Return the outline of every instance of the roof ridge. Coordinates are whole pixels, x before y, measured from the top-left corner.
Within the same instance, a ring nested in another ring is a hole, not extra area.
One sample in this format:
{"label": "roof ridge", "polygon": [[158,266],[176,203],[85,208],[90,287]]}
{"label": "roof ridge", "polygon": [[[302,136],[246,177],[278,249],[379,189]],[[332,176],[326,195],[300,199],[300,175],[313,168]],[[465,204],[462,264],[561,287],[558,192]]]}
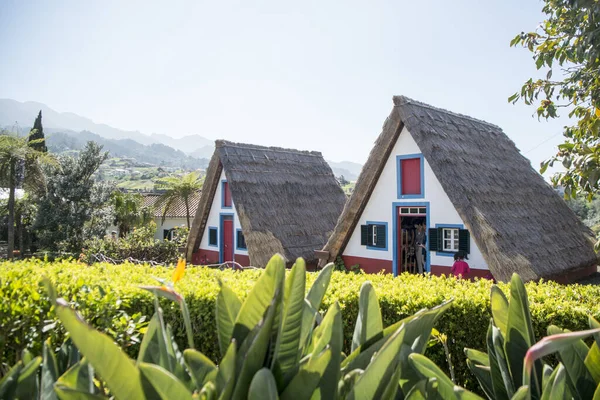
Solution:
{"label": "roof ridge", "polygon": [[472,117],[468,115],[457,113],[452,111],[437,107],[431,105],[408,97],[403,95],[397,95],[392,97],[395,105],[410,104],[424,108],[430,109],[435,111],[440,112],[460,118],[492,127],[501,131],[503,130],[499,126],[489,122]]}
{"label": "roof ridge", "polygon": [[220,139],[215,141],[216,148],[231,147],[245,149],[265,150],[282,153],[297,154],[308,155],[316,157],[322,157],[322,153],[317,151],[303,150],[294,149],[277,147],[264,146],[252,144],[238,143]]}

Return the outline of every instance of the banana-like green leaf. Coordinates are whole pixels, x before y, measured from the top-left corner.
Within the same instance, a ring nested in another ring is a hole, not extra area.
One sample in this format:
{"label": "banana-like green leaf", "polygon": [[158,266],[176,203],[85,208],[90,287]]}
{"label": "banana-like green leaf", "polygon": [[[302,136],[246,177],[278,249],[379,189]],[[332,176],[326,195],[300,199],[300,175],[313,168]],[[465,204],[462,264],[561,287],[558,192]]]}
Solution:
{"label": "banana-like green leaf", "polygon": [[94,383],[94,369],[84,357],[81,361],[73,366],[64,374],[58,379],[56,384],[71,389],[92,394],[96,393],[96,389]]}
{"label": "banana-like green leaf", "polygon": [[551,377],[553,372],[554,372],[552,368],[548,365],[546,364],[545,363],[543,367],[542,382],[542,388],[544,388],[548,381]]}
{"label": "banana-like green leaf", "polygon": [[394,375],[399,363],[399,355],[400,351],[406,331],[406,325],[403,325],[393,333],[377,353],[354,386],[347,399],[378,399],[382,397],[387,385]]}
{"label": "banana-like green leaf", "polygon": [[[523,360],[529,349],[535,342],[535,338],[529,310],[529,305],[525,287],[519,275],[515,273],[511,279],[510,300],[506,327],[505,344],[505,353],[507,357],[510,371],[515,387],[519,387],[524,384],[529,384],[522,381],[523,373]],[[530,388],[533,397],[537,397],[541,389],[536,382],[541,382],[542,370],[541,364],[536,365],[534,373],[536,378]]]}
{"label": "banana-like green leaf", "polygon": [[491,306],[493,319],[495,326],[499,328],[505,338],[506,337],[507,331],[508,320],[509,312],[509,303],[506,297],[500,288],[495,285],[493,285],[491,289]]}
{"label": "banana-like green leaf", "polygon": [[[573,340],[570,345],[566,345],[558,347],[559,358],[565,368],[566,375],[571,385],[577,392],[582,399],[588,398],[592,397],[597,385],[593,377],[587,367],[585,361],[590,349],[581,339]],[[558,335],[571,333],[570,331],[561,329],[552,324],[548,329],[548,335]]]}
{"label": "banana-like green leaf", "polygon": [[269,348],[269,344],[276,307],[276,302],[279,295],[279,290],[277,290],[271,303],[267,309],[262,319],[250,333],[240,347],[236,359],[236,381],[232,399],[246,399],[250,384],[255,374],[264,366]]}
{"label": "banana-like green leaf", "polygon": [[228,348],[232,335],[236,319],[239,313],[242,303],[234,292],[225,284],[219,280],[220,286],[220,291],[217,297],[216,304],[216,321],[220,352],[223,357]]}
{"label": "banana-like green leaf", "polygon": [[[552,400],[550,396],[552,392],[552,387],[556,378],[556,376],[559,370],[559,366],[563,366],[561,364],[554,369],[546,365],[544,367],[544,377],[542,385],[543,388],[542,393],[540,400]],[[549,369],[551,375],[547,376]]]}
{"label": "banana-like green leaf", "polygon": [[306,298],[315,310],[319,310],[324,296],[328,288],[333,271],[334,267],[334,263],[330,263],[325,266],[321,271],[311,287],[306,297]]}
{"label": "banana-like green leaf", "polygon": [[170,363],[165,341],[166,339],[161,326],[158,313],[155,313],[151,319],[141,344],[137,360],[138,364],[142,362],[156,364],[168,369],[170,368],[169,362]]}
{"label": "banana-like green leaf", "polygon": [[594,394],[593,400],[600,400],[600,385],[598,385]]}
{"label": "banana-like green leaf", "polygon": [[301,335],[304,304],[304,298],[306,278],[306,269],[304,260],[298,259],[292,268],[285,285],[283,308],[279,334],[278,334],[275,348],[274,361],[272,367],[281,378],[279,386],[281,390],[287,385],[298,370],[298,364],[300,355],[299,351]]}
{"label": "banana-like green leaf", "polygon": [[516,392],[511,399],[512,400],[529,400],[531,397],[530,393],[530,389],[528,385],[524,385],[526,386],[521,386]]}
{"label": "banana-like green leaf", "polygon": [[504,340],[500,330],[491,322],[487,334],[487,342],[490,365],[490,370],[494,392],[494,399],[502,400],[512,398],[516,390],[514,381],[511,375],[505,350]]}
{"label": "banana-like green leaf", "polygon": [[438,384],[436,378],[430,378],[429,380],[425,379],[420,381],[412,387],[408,394],[406,395],[405,400],[417,400],[434,399],[438,399],[439,395],[437,391]]}
{"label": "banana-like green leaf", "polygon": [[246,337],[265,315],[265,312],[271,303],[277,290],[282,289],[285,272],[285,264],[283,258],[277,254],[271,258],[262,274],[256,283],[241,307],[236,320],[233,331],[232,336],[240,346],[243,344]]}
{"label": "banana-like green leaf", "polygon": [[311,352],[319,354],[326,348],[331,349],[331,359],[320,381],[318,390],[322,398],[328,399],[336,397],[340,375],[340,367],[343,342],[343,326],[339,304],[336,301],[328,310],[321,324],[314,330],[313,343]]}
{"label": "banana-like green leaf", "polygon": [[315,325],[315,323],[320,316],[319,312],[315,309],[312,306],[308,300],[304,298],[303,307],[300,345],[298,351],[299,355],[308,355],[307,348],[311,340],[311,338]]}
{"label": "banana-like green leaf", "polygon": [[81,359],[81,355],[78,350],[76,346],[73,344],[71,339],[67,338],[63,343],[59,349],[56,355],[57,362],[59,375],[61,375],[74,365],[78,363]]}
{"label": "banana-like green leaf", "polygon": [[557,368],[557,373],[553,381],[548,399],[562,399],[573,398],[569,395],[570,393],[567,382],[567,374],[566,369],[561,363]]}
{"label": "banana-like green leaf", "polygon": [[[430,309],[424,309],[384,329],[381,333],[376,335],[358,348],[342,361],[342,367],[344,371],[349,371],[355,369],[366,369],[372,357],[385,343],[391,334],[398,330],[401,325],[411,323],[413,328],[406,332],[405,343],[414,348],[414,352],[423,353],[427,345],[433,326],[441,316],[445,310],[449,308],[451,300],[443,303]],[[408,359],[403,361],[407,363]]]}
{"label": "banana-like green leaf", "polygon": [[248,394],[248,400],[279,400],[277,385],[274,376],[268,368],[263,368],[256,373],[251,382]]}
{"label": "banana-like green leaf", "polygon": [[[596,319],[590,315],[588,318],[589,323],[590,325],[590,329],[593,329],[600,328],[600,322],[596,321]],[[600,346],[600,333],[596,333],[594,336],[594,339],[599,348]]]}
{"label": "banana-like green leaf", "polygon": [[60,400],[107,400],[108,398],[104,396],[97,394],[93,394],[75,389],[62,385],[58,381],[54,388]]}
{"label": "banana-like green leaf", "polygon": [[21,353],[21,361],[22,361],[24,365],[26,365],[31,362],[34,358],[30,351],[26,349],[24,349]]}
{"label": "banana-like green leaf", "polygon": [[211,400],[215,400],[217,397],[217,392],[215,384],[213,381],[207,381],[205,385],[202,388],[202,389],[197,397],[192,397],[195,399]]}
{"label": "banana-like green leaf", "polygon": [[41,374],[41,400],[56,400],[57,396],[53,389],[57,380],[60,375],[56,358],[49,339],[43,344],[43,358]]}
{"label": "banana-like green leaf", "polygon": [[378,300],[374,289],[370,281],[367,281],[362,284],[359,297],[359,310],[354,332],[353,337],[351,351],[355,351],[359,346],[363,344],[369,339],[383,331],[383,324]]}
{"label": "banana-like green leaf", "polygon": [[327,348],[321,353],[311,355],[308,361],[301,366],[297,374],[295,375],[290,383],[284,390],[280,397],[283,400],[308,400],[312,398],[313,394],[317,388],[322,377],[331,359],[332,354],[331,349]]}
{"label": "banana-like green leaf", "polygon": [[488,354],[485,353],[481,351],[473,349],[465,348],[465,354],[470,361],[475,365],[487,366],[488,367],[490,366]]}
{"label": "banana-like green leaf", "polygon": [[467,359],[467,365],[471,372],[477,379],[479,383],[481,388],[486,395],[490,399],[495,399],[494,390],[491,374],[490,367],[475,363],[469,359]]}
{"label": "banana-like green leaf", "polygon": [[15,398],[18,385],[18,378],[20,373],[23,368],[23,364],[20,360],[16,365],[12,367],[6,375],[0,381],[0,399],[11,400]]}
{"label": "banana-like green leaf", "polygon": [[234,388],[236,377],[236,350],[237,344],[233,338],[228,349],[219,366],[215,381],[216,391],[217,395],[220,395],[220,398],[226,399],[230,398]]}
{"label": "banana-like green leaf", "polygon": [[439,384],[437,389],[443,399],[482,399],[479,396],[460,387],[455,385],[443,372],[438,366],[422,354],[414,353],[409,356],[409,360],[412,366],[426,379],[435,378]]}
{"label": "banana-like green leaf", "polygon": [[383,392],[382,399],[394,399],[398,397],[397,395],[400,390],[400,379],[402,371],[400,367],[397,367],[389,380],[385,385]]}
{"label": "banana-like green leaf", "polygon": [[186,364],[196,384],[196,388],[200,390],[204,385],[206,377],[212,372],[216,371],[217,367],[210,359],[200,352],[194,349],[186,349],[183,354]]}
{"label": "banana-like green leaf", "polygon": [[349,372],[343,376],[338,385],[338,398],[345,399],[350,392],[351,392],[353,387],[360,377],[364,371],[359,369],[357,369]]}
{"label": "banana-like green leaf", "polygon": [[17,385],[18,385],[16,397],[20,399],[37,399],[39,395],[39,389],[38,374],[39,368],[42,362],[42,357],[37,357],[32,359],[24,366],[19,375]]}
{"label": "banana-like green leaf", "polygon": [[600,349],[595,341],[591,347],[585,359],[584,363],[593,379],[596,385],[600,384]]}
{"label": "banana-like green leaf", "polygon": [[[94,367],[99,376],[106,384],[114,396],[118,399],[140,399],[144,398],[142,389],[140,373],[133,363],[109,337],[97,331],[85,323],[68,305],[63,299],[57,299],[54,304],[56,313],[71,336],[71,338],[80,351]],[[45,278],[46,287],[52,288],[51,282]]]}
{"label": "banana-like green leaf", "polygon": [[188,399],[192,400],[192,394],[182,382],[175,376],[165,369],[157,365],[145,363],[138,363],[138,366],[144,379],[152,386],[155,392],[159,394],[160,398],[164,400],[176,399],[180,400]]}

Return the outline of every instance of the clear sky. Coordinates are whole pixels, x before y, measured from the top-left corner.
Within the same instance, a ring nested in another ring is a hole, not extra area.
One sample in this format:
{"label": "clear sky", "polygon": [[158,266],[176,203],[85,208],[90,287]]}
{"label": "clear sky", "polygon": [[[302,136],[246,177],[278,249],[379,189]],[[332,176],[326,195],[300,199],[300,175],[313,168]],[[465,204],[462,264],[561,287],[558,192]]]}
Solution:
{"label": "clear sky", "polygon": [[59,1],[0,0],[0,98],[39,101],[58,111],[69,111],[118,128],[162,133],[177,137],[194,133],[213,139],[222,138],[243,142],[322,151],[328,160],[364,162],[392,106],[392,95],[403,94],[428,103],[492,122],[502,127],[537,169],[539,162],[554,153],[565,121],[541,122],[531,116],[535,110],[522,104],[510,105],[506,99],[536,72],[529,51],[509,47],[510,40],[519,32],[533,30],[543,19],[541,2],[532,0],[327,1],[323,0],[281,1]]}

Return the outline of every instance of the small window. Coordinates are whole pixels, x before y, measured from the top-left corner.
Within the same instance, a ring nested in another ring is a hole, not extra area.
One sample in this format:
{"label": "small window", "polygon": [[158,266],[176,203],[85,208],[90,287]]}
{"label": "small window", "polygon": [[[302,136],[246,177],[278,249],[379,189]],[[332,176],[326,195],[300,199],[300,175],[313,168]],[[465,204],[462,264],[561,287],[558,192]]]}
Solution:
{"label": "small window", "polygon": [[173,233],[173,229],[164,229],[163,232],[163,240],[172,240]]}
{"label": "small window", "polygon": [[377,250],[387,250],[387,223],[372,223],[368,222],[367,225],[361,225],[361,245],[367,246],[367,248]]}
{"label": "small window", "polygon": [[227,181],[222,181],[222,206],[228,208],[232,207],[231,193],[230,190],[229,185]]}
{"label": "small window", "polygon": [[209,227],[209,246],[218,246],[218,232],[216,227]]}
{"label": "small window", "polygon": [[409,213],[409,208],[403,207],[402,206],[400,213],[403,214],[409,214],[410,212]]}
{"label": "small window", "polygon": [[246,250],[247,248],[244,235],[243,234],[242,230],[238,229],[237,231],[236,240],[236,248],[242,250]]}
{"label": "small window", "polygon": [[422,182],[421,178],[422,170],[422,161],[421,157],[417,157],[413,158],[399,159],[400,187],[400,196],[419,196],[423,194],[422,189]]}
{"label": "small window", "polygon": [[443,251],[448,252],[458,252],[459,248],[459,228],[445,228],[442,230],[443,234]]}

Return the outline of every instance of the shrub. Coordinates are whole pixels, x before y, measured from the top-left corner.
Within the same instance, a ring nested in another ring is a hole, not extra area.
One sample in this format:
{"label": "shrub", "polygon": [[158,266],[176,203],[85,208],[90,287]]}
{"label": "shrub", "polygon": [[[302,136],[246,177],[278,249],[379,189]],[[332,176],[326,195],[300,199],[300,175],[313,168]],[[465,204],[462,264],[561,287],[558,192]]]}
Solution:
{"label": "shrub", "polygon": [[[28,348],[34,354],[40,354],[43,341],[50,337],[53,343],[61,343],[65,332],[60,324],[52,325],[56,320],[50,310],[50,304],[38,283],[45,274],[55,283],[58,293],[79,310],[85,319],[100,330],[109,334],[131,355],[137,354],[141,331],[154,312],[153,296],[137,287],[155,283],[152,277],[169,277],[172,269],[125,263],[121,265],[102,264],[88,265],[71,261],[48,263],[41,261],[22,261],[0,264],[0,340],[0,349],[3,361],[13,365],[21,349]],[[367,280],[371,281],[379,299],[384,327],[423,308],[430,308],[454,297],[452,304],[436,325],[438,331],[447,335],[458,384],[477,390],[477,382],[467,368],[463,351],[464,347],[486,349],[486,335],[491,315],[489,297],[491,282],[486,280],[471,282],[442,277],[405,275],[394,278],[389,275],[350,274],[335,272],[320,310],[326,310],[337,300],[343,316],[344,340],[344,353],[349,354],[352,342],[353,328],[358,312],[358,300],[361,284]],[[221,271],[200,267],[190,267],[178,287],[185,296],[190,311],[195,343],[199,350],[216,362],[220,357],[214,312],[216,298],[219,291],[218,278],[227,284],[243,300],[262,271],[251,270],[236,272],[229,270]],[[532,320],[536,337],[543,337],[551,324],[572,330],[585,330],[588,326],[588,314],[600,318],[600,287],[579,285],[563,286],[551,282],[527,284]],[[183,346],[187,340],[183,321],[178,307],[168,302],[161,302],[167,320],[171,323],[177,343]],[[437,345],[428,349],[426,354],[438,365],[445,367],[447,363],[442,345]],[[317,274],[307,274],[307,286],[312,284]],[[508,294],[508,285],[500,284],[502,290]]]}

